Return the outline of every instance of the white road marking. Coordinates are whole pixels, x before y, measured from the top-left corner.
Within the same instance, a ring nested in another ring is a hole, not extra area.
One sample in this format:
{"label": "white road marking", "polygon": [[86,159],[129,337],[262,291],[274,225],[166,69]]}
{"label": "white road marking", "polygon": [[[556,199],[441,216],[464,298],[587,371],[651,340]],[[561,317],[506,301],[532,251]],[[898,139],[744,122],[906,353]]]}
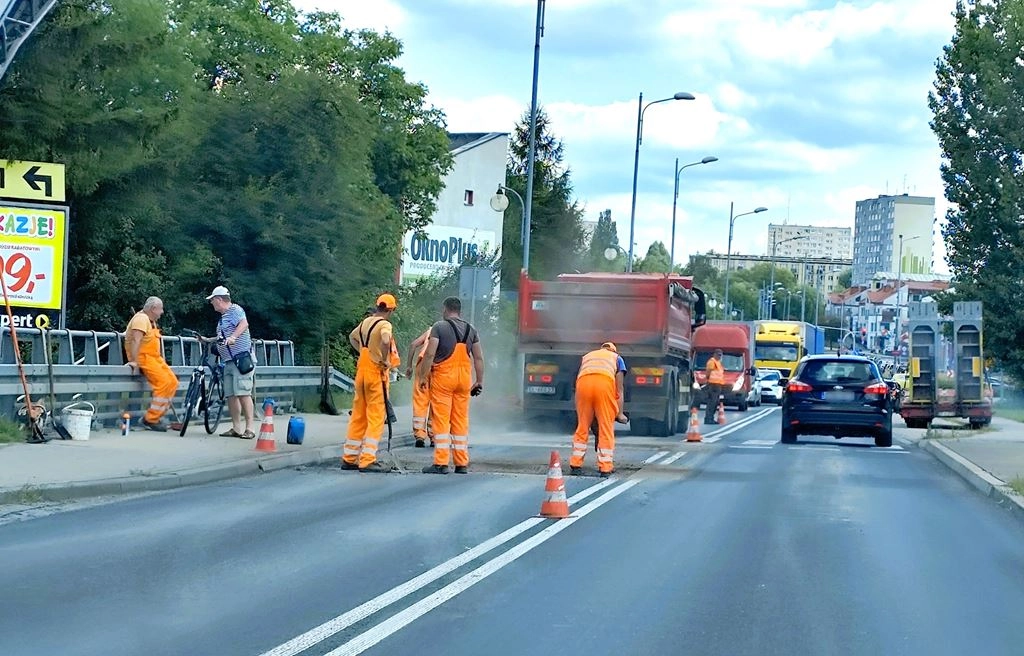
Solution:
{"label": "white road marking", "polygon": [[729,448],[734,449],[770,449],[773,447],[768,446],[752,445],[729,445]]}
{"label": "white road marking", "polygon": [[[261,655],[266,656],[293,656],[326,639],[430,584],[457,569],[515,538],[546,520],[540,517],[532,517],[445,562],[333,619],[326,622]],[[613,477],[591,486],[568,499],[569,504],[576,503],[621,480]]]}
{"label": "white road marking", "polygon": [[766,446],[771,447],[778,443],[778,440],[761,440],[756,439],[752,440],[747,440],[743,442],[744,445],[759,446]]}
{"label": "white road marking", "polygon": [[631,479],[612,489],[585,506],[575,511],[571,517],[559,520],[538,533],[425,598],[368,630],[330,652],[325,656],[355,656],[374,646],[422,616],[453,598],[569,527],[578,520],[639,483],[643,479]]}
{"label": "white road marking", "polygon": [[662,465],[668,465],[674,463],[689,453],[685,451],[681,451],[667,458],[659,464]]}
{"label": "white road marking", "polygon": [[712,437],[703,438],[702,441],[709,444],[714,443],[720,440],[722,438],[715,436],[710,436]]}
{"label": "white road marking", "polygon": [[841,448],[837,446],[817,445],[791,445],[787,448],[794,450],[814,450],[833,451],[837,451]]}
{"label": "white road marking", "polygon": [[651,456],[642,463],[645,464],[650,464],[659,459],[669,454],[669,451],[661,451]]}
{"label": "white road marking", "polygon": [[775,412],[779,408],[767,408],[750,417],[745,418],[734,424],[721,429],[717,429],[709,432],[708,437],[716,437],[720,439],[749,425]]}

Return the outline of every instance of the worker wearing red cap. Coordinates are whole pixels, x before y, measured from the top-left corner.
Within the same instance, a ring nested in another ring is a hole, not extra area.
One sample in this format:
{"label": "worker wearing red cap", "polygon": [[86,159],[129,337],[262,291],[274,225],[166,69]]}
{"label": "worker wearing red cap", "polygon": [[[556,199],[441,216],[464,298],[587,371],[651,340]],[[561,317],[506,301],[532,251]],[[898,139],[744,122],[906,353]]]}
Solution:
{"label": "worker wearing red cap", "polygon": [[350,343],[359,353],[356,369],[353,406],[343,453],[342,469],[357,469],[363,472],[385,472],[390,470],[377,462],[376,455],[387,417],[385,395],[389,386],[389,371],[397,365],[397,351],[394,346],[392,325],[389,320],[397,306],[396,298],[390,294],[382,294],[377,299],[374,313],[364,319],[349,335]]}
{"label": "worker wearing red cap", "polygon": [[600,348],[583,356],[576,381],[575,398],[578,422],[573,439],[573,449],[570,461],[570,474],[580,475],[588,445],[590,429],[596,417],[598,425],[598,448],[597,463],[601,477],[609,477],[614,471],[614,421],[624,423],[628,421],[623,413],[625,364],[614,343],[606,342]]}

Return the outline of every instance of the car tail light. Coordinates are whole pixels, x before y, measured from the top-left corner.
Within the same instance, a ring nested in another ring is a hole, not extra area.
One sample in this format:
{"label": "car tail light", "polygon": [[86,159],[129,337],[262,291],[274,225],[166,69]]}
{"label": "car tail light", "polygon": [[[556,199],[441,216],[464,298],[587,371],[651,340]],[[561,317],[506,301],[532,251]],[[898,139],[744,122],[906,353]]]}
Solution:
{"label": "car tail light", "polygon": [[885,395],[889,393],[889,387],[884,383],[876,383],[865,388],[864,391],[865,394],[870,394]]}
{"label": "car tail light", "polygon": [[813,388],[809,385],[800,381],[795,380],[789,382],[786,389],[790,392],[812,392]]}

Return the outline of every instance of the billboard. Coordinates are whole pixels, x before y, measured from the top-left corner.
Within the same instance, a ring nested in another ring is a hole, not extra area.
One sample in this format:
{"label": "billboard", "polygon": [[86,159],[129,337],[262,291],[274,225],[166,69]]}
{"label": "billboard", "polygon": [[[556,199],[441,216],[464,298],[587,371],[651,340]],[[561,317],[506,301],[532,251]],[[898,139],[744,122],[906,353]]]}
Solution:
{"label": "billboard", "polygon": [[416,238],[415,233],[407,233],[403,241],[403,255],[401,273],[402,284],[436,274],[442,274],[451,267],[461,266],[468,258],[485,253],[493,253],[497,247],[497,236],[495,231],[436,225],[431,225],[424,229],[425,238]]}
{"label": "billboard", "polygon": [[[6,203],[0,202],[0,266],[12,308],[16,327],[51,327],[51,323],[59,324],[65,300],[67,244],[67,207]],[[9,319],[3,315],[0,325],[8,325]]]}

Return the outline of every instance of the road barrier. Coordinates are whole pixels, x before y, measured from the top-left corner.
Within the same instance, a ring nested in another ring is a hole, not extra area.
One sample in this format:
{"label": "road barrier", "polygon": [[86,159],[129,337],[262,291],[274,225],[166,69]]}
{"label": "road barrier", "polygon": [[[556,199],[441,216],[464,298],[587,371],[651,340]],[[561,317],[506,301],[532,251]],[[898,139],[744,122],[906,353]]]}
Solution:
{"label": "road barrier", "polygon": [[[26,376],[33,401],[42,401],[52,413],[71,403],[73,395],[79,394],[97,407],[93,419],[104,424],[119,421],[123,412],[141,413],[148,404],[150,390],[143,376],[133,373],[125,364],[123,333],[66,330],[47,330],[20,328],[17,333]],[[314,394],[321,385],[322,369],[318,366],[297,366],[293,341],[255,340],[253,350],[257,365],[254,393],[256,399],[271,395],[285,409],[294,409],[296,394]],[[192,371],[201,361],[204,345],[194,338],[178,336],[163,336],[162,343],[164,356],[179,380],[178,392],[171,406],[179,411]],[[0,415],[15,418],[16,400],[23,392],[17,369],[9,327],[0,330]],[[354,388],[354,380],[331,367],[328,380],[331,387],[351,392]]]}

